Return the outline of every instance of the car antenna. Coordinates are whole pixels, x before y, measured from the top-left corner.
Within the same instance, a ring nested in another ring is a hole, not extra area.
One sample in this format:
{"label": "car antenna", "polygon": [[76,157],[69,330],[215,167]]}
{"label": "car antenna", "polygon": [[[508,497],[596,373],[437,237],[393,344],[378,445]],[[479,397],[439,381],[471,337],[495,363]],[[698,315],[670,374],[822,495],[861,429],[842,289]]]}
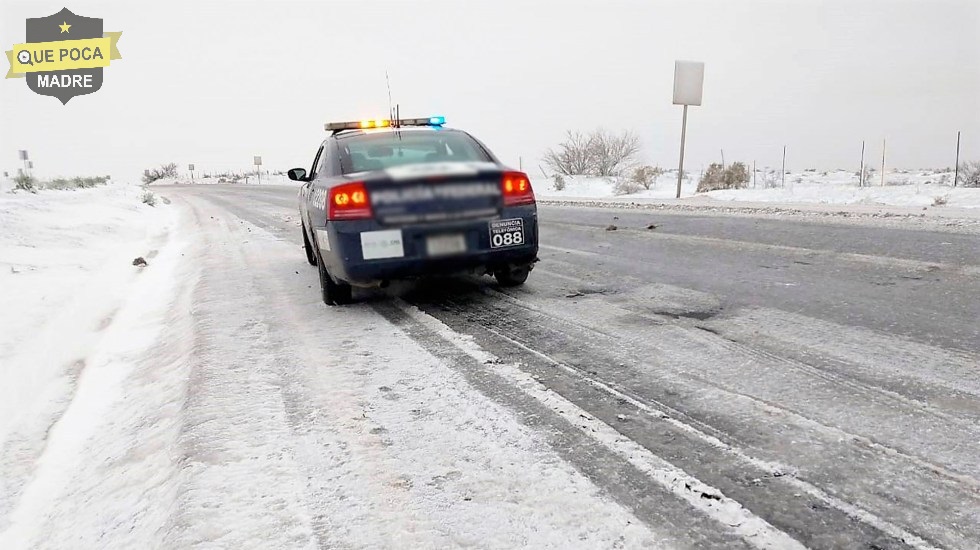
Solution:
{"label": "car antenna", "polygon": [[386,67],[385,71],[386,83],[389,105],[389,118],[392,119],[392,125],[397,127],[397,119],[394,118],[394,112],[392,108],[392,100],[389,75]]}

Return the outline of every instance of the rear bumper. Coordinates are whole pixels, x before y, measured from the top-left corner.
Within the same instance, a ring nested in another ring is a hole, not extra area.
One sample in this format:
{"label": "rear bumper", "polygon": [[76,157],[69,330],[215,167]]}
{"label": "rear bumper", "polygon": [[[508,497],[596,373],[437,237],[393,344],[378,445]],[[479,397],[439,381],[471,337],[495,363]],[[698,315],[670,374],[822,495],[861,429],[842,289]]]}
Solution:
{"label": "rear bumper", "polygon": [[[448,275],[471,272],[491,272],[502,267],[531,264],[537,259],[538,245],[538,229],[536,206],[506,207],[499,219],[523,219],[524,239],[523,245],[491,248],[490,219],[481,219],[397,227],[383,226],[372,220],[340,221],[328,222],[326,227],[316,228],[317,243],[327,271],[336,280],[358,285],[368,286],[391,280]],[[374,231],[399,231],[404,255],[387,258],[365,259],[362,249],[361,233]],[[449,256],[428,256],[425,240],[430,236],[463,234],[467,251]]]}

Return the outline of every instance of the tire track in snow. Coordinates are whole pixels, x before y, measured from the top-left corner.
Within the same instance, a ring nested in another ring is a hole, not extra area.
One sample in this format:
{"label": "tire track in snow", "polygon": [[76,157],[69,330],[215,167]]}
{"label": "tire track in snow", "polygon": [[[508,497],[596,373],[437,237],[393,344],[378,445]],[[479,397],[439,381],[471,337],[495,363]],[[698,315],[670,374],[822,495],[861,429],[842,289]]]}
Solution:
{"label": "tire track in snow", "polygon": [[[802,493],[817,499],[818,503],[810,506],[809,514],[825,515],[831,511],[839,511],[848,518],[857,519],[880,533],[887,534],[892,543],[875,541],[876,544],[893,544],[897,540],[905,540],[920,548],[930,548],[934,544],[883,516],[854,505],[847,496],[842,497],[837,494],[841,485],[830,491],[820,488],[821,484],[826,486],[827,482],[822,480],[812,483],[796,477],[795,468],[779,461],[773,462],[769,459],[759,459],[739,450],[747,444],[734,438],[729,433],[750,433],[744,431],[748,426],[731,431],[734,426],[724,423],[718,424],[717,414],[699,413],[697,411],[725,404],[724,410],[737,406],[730,412],[724,412],[732,419],[745,416],[744,405],[749,405],[748,411],[758,411],[760,406],[764,409],[768,406],[784,417],[786,412],[748,397],[723,391],[716,395],[710,393],[701,395],[683,393],[677,394],[668,389],[663,391],[659,390],[651,392],[653,385],[627,390],[632,384],[627,382],[625,387],[620,385],[629,379],[630,374],[623,378],[613,378],[613,386],[601,380],[608,377],[597,372],[587,371],[582,367],[575,367],[583,375],[601,384],[615,388],[631,398],[648,406],[654,394],[664,393],[668,403],[665,409],[662,404],[654,407],[659,413],[678,418],[695,432],[720,441],[729,441],[723,447],[746,465],[755,465],[762,473],[775,472],[779,475],[789,473],[780,477],[781,482],[790,483],[795,486],[784,489],[787,493],[800,492],[801,487],[808,489]],[[431,303],[422,298],[421,305],[425,310],[462,331],[477,334],[482,330],[490,331],[500,338],[507,339],[536,350],[544,342],[552,343],[546,348],[561,349],[561,357],[575,356],[574,363],[597,361],[599,365],[606,361],[621,363],[625,356],[618,360],[615,354],[607,358],[608,351],[598,352],[585,350],[604,350],[623,349],[623,344],[614,340],[590,339],[588,344],[579,336],[571,346],[569,341],[564,342],[557,336],[561,332],[552,332],[562,326],[568,326],[575,318],[574,312],[566,309],[559,314],[548,314],[545,320],[524,320],[523,316],[501,306],[490,299],[473,303],[472,298],[459,297],[465,292],[458,288],[448,290],[458,292],[451,297]],[[801,434],[811,434],[819,440],[829,437],[833,441],[852,441],[851,437],[840,439],[840,432],[836,430],[829,430],[804,417],[796,416],[801,425],[795,428]],[[603,334],[603,327],[609,327],[608,321],[597,315],[602,310],[593,304],[583,310],[592,315],[592,327],[575,324],[576,330],[586,328],[590,333]],[[850,519],[833,520],[823,518],[806,521],[807,524],[830,526],[835,530],[848,523]],[[894,450],[887,449],[885,453],[879,456],[890,462],[902,458]],[[550,327],[546,332],[551,335],[529,333],[528,328],[533,326],[540,327]],[[778,431],[778,417],[770,417],[764,421],[772,426]],[[544,351],[545,356],[549,357],[549,361],[554,361],[567,366],[563,359],[553,359],[550,351]],[[959,492],[959,499],[972,498],[961,487],[955,490]],[[693,418],[690,412],[681,414],[677,407],[679,403],[681,409],[690,411],[692,404],[695,408]],[[928,522],[933,520],[939,512],[934,511],[923,520]],[[698,398],[691,403],[681,400],[683,395],[689,395],[687,399]],[[917,493],[915,497],[919,499],[925,496],[933,497],[927,493],[921,495]],[[583,407],[589,409],[595,405],[587,402]],[[867,493],[862,490],[857,492],[866,496],[874,493]],[[959,535],[970,537],[968,527],[966,532]],[[874,534],[864,536],[870,540],[874,540]],[[819,535],[820,531],[808,533],[808,535]],[[801,520],[792,518],[791,525]],[[458,307],[458,315],[450,312]],[[741,488],[752,494],[751,488]],[[757,501],[752,505],[759,505],[763,502]],[[960,514],[970,509],[960,509]],[[811,432],[815,427],[820,429],[816,432]],[[929,529],[941,529],[935,525]],[[410,296],[410,301],[419,302]],[[835,547],[839,544],[832,544],[828,547]],[[706,417],[705,421],[695,420]],[[804,532],[812,527],[803,528]],[[945,507],[953,506],[950,502]],[[763,495],[756,495],[753,499]],[[949,492],[955,489],[950,487]],[[909,514],[914,515],[910,509]]]}
{"label": "tire track in snow", "polygon": [[[471,344],[466,346],[466,338],[412,306],[397,309],[387,304],[379,304],[374,307],[392,322],[398,324],[409,334],[433,353],[452,361],[457,369],[461,369],[471,377],[481,376],[485,380],[479,386],[485,391],[492,385],[497,398],[501,398],[501,382],[512,387],[556,413],[564,422],[547,422],[551,426],[562,430],[577,429],[583,434],[636,469],[662,490],[690,506],[690,513],[702,514],[717,524],[717,529],[735,533],[750,547],[762,549],[787,548],[804,548],[800,543],[785,533],[777,529],[716,489],[691,476],[629,439],[623,437],[611,427],[539,383],[512,365],[494,364],[491,373],[481,372],[487,362],[493,363],[497,359]],[[471,358],[474,364],[468,366],[457,353],[447,353],[439,338]],[[566,457],[581,468],[581,458],[573,452]],[[617,488],[607,487],[614,492]]]}

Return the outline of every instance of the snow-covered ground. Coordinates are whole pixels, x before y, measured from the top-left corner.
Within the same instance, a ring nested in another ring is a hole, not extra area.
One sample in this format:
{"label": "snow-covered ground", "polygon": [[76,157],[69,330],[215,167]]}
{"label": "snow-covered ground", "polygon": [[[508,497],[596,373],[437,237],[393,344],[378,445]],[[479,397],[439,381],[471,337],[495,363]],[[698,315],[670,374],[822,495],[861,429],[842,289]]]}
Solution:
{"label": "snow-covered ground", "polygon": [[[871,184],[861,188],[855,172],[839,170],[828,172],[794,172],[786,175],[785,187],[762,188],[761,171],[755,188],[750,183],[746,189],[713,191],[706,193],[696,194],[698,174],[694,173],[682,185],[682,199],[698,197],[721,201],[785,204],[873,205],[920,207],[980,208],[980,189],[955,188],[951,187],[952,174],[928,170],[901,171],[887,172],[885,180],[886,185],[881,186],[879,177],[875,176]],[[531,180],[537,195],[542,199],[565,200],[596,200],[645,202],[674,199],[676,195],[676,170],[660,176],[650,190],[642,189],[634,193],[617,194],[614,182],[608,179],[580,176],[566,177],[565,189],[557,190],[552,180],[540,176]]]}
{"label": "snow-covered ground", "polygon": [[[197,204],[142,203],[140,187],[113,185],[81,191],[0,194],[0,308],[4,313],[0,333],[0,548],[190,548],[443,547],[658,548],[670,543],[606,494],[547,444],[547,433],[528,428],[512,412],[468,385],[467,380],[372,309],[326,308],[317,297],[315,270],[304,269],[297,248],[267,231]],[[132,265],[138,255],[149,265]]]}
{"label": "snow-covered ground", "polygon": [[253,174],[242,174],[231,177],[219,177],[215,176],[206,178],[199,176],[192,178],[188,176],[181,176],[174,178],[164,178],[157,180],[150,184],[152,186],[158,186],[179,184],[208,185],[226,184],[231,185],[293,185],[297,186],[301,183],[289,179],[285,174],[266,174],[264,173],[260,176]]}

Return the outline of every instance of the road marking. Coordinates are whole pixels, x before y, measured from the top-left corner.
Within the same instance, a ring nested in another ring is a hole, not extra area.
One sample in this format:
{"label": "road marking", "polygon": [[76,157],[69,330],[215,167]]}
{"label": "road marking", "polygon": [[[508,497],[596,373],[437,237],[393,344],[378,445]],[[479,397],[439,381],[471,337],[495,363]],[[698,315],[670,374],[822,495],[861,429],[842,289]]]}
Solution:
{"label": "road marking", "polygon": [[557,252],[567,253],[584,256],[600,256],[599,253],[592,252],[575,249],[571,249],[549,245],[539,245],[539,248],[542,249],[549,250]]}
{"label": "road marking", "polygon": [[[464,353],[482,362],[493,361],[495,372],[511,382],[527,395],[543,404],[600,444],[646,474],[650,479],[700,512],[737,533],[751,546],[761,549],[801,549],[805,547],[786,533],[778,529],[717,489],[688,474],[620,433],[610,426],[548,388],[514,365],[502,363],[471,340],[414,306],[399,301],[398,306],[407,315],[444,339]],[[539,353],[519,343],[513,343],[533,353]],[[561,365],[544,356],[549,361]]]}

